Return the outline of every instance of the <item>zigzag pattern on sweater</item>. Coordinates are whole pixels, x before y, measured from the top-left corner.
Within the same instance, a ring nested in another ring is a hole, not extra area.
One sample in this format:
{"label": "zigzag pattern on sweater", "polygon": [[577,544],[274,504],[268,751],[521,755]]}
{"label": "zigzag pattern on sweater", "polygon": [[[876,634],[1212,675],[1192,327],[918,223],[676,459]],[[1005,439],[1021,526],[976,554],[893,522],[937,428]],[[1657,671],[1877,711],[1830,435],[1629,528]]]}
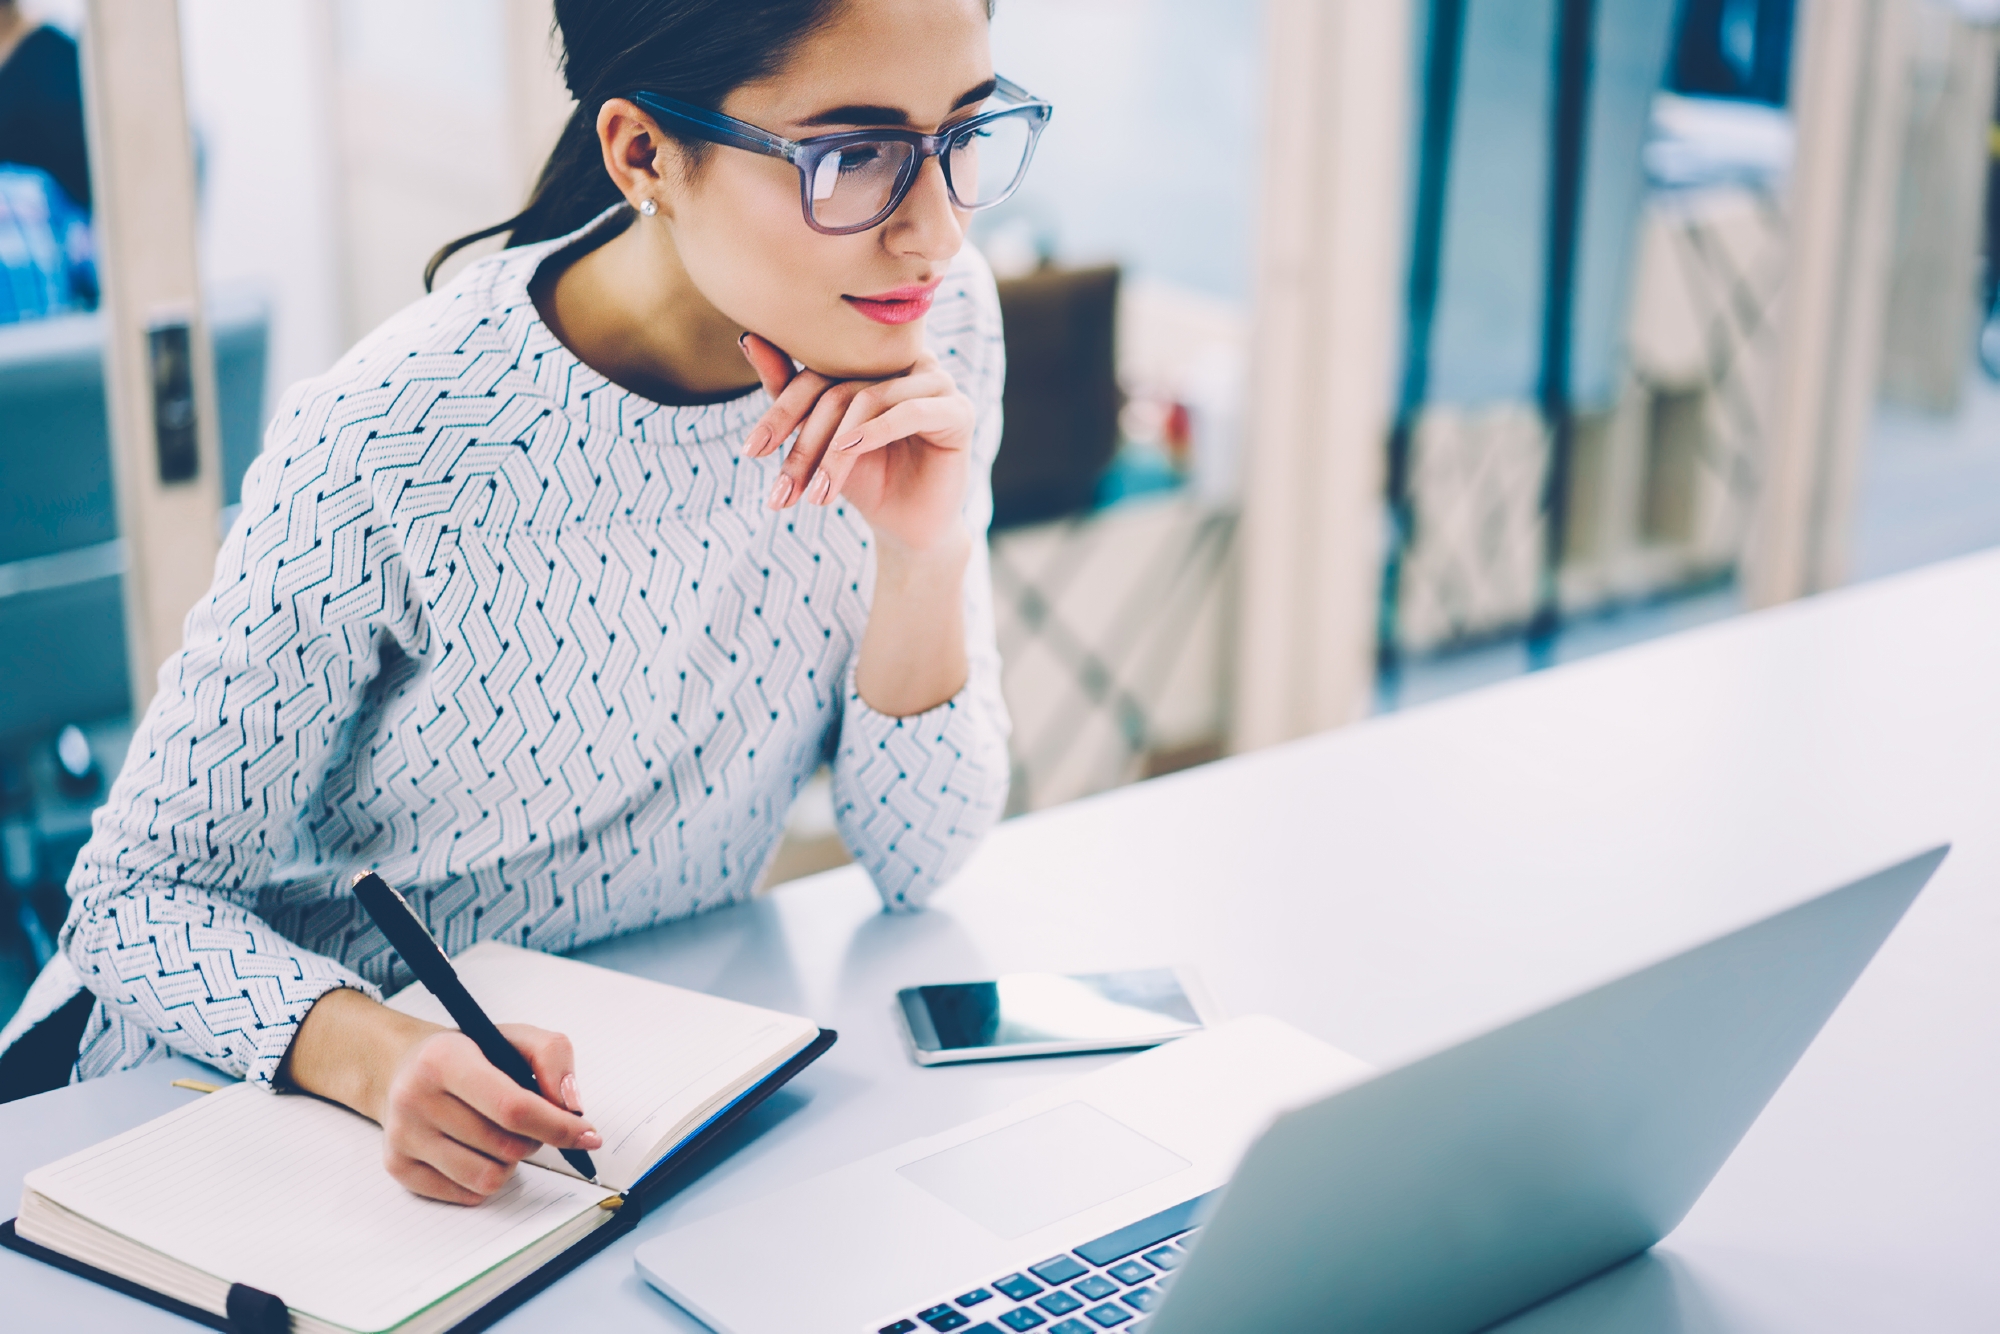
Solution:
{"label": "zigzag pattern on sweater", "polygon": [[[538,316],[526,287],[536,265],[570,238],[484,260],[359,343],[331,373],[284,396],[208,594],[194,610],[73,878],[64,950],[99,1001],[78,1060],[80,1078],[138,1063],[171,1048],[268,1082],[306,1010],[332,986],[379,993],[409,980],[343,885],[354,868],[373,868],[404,889],[449,952],[486,938],[557,951],[742,898],[753,889],[800,787],[822,761],[832,761],[840,831],[891,907],[915,905],[959,866],[1005,803],[1007,734],[982,541],[967,581],[969,686],[935,711],[901,720],[874,713],[854,693],[851,667],[869,608],[870,529],[849,506],[765,508],[777,460],[741,458],[742,439],[769,401],[762,393],[707,407],[665,408],[618,388],[570,355]],[[927,325],[933,348],[980,412],[968,523],[984,533],[1003,368],[997,301],[985,266],[969,248],[954,266]]]}

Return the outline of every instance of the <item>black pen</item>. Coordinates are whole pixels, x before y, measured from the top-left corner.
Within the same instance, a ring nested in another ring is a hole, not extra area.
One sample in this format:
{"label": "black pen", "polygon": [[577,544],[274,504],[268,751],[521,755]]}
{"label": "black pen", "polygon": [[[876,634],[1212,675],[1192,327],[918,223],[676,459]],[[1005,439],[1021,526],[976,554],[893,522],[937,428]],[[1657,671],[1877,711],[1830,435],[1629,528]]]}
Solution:
{"label": "black pen", "polygon": [[[474,1041],[488,1061],[526,1090],[544,1096],[528,1059],[504,1037],[462,984],[446,955],[400,893],[372,871],[356,874],[351,887],[369,915],[422,984],[433,994],[465,1035]],[[563,1158],[586,1179],[595,1180],[595,1166],[586,1151],[562,1148]]]}

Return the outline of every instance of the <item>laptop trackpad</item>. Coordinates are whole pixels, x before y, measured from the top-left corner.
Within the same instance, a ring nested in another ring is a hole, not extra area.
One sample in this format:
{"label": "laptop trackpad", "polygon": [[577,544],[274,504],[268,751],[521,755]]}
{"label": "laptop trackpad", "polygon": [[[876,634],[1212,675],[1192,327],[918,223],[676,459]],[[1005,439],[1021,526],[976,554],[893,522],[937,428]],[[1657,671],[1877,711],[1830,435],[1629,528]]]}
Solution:
{"label": "laptop trackpad", "polygon": [[1075,1102],[1036,1115],[897,1169],[899,1174],[1003,1239],[1016,1238],[1187,1168],[1192,1164],[1085,1103]]}

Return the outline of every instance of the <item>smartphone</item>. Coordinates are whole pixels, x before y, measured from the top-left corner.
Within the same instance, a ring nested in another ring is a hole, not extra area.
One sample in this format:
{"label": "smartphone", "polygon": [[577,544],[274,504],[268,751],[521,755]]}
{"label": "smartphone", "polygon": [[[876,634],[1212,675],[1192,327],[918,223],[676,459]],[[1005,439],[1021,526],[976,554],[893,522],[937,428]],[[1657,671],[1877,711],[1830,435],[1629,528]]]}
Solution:
{"label": "smartphone", "polygon": [[899,1009],[916,1062],[926,1065],[1149,1047],[1202,1029],[1203,1019],[1176,969],[1161,968],[1089,975],[1012,974],[990,981],[911,987],[898,992]]}

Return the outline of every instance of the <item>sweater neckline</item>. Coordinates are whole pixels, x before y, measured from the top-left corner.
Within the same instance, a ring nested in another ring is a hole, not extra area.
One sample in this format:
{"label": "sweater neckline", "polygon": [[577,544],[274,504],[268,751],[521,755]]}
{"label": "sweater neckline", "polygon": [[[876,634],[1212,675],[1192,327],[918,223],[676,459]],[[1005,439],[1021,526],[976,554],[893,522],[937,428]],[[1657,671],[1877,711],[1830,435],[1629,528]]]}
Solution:
{"label": "sweater neckline", "polygon": [[740,440],[769,407],[772,399],[760,388],[719,402],[685,405],[663,404],[620,386],[575,355],[543,320],[528,288],[542,264],[602,226],[625,204],[615,205],[567,235],[505,251],[495,258],[500,267],[492,291],[501,329],[516,352],[516,362],[560,412],[588,429],[607,431],[654,446],[697,446]]}

